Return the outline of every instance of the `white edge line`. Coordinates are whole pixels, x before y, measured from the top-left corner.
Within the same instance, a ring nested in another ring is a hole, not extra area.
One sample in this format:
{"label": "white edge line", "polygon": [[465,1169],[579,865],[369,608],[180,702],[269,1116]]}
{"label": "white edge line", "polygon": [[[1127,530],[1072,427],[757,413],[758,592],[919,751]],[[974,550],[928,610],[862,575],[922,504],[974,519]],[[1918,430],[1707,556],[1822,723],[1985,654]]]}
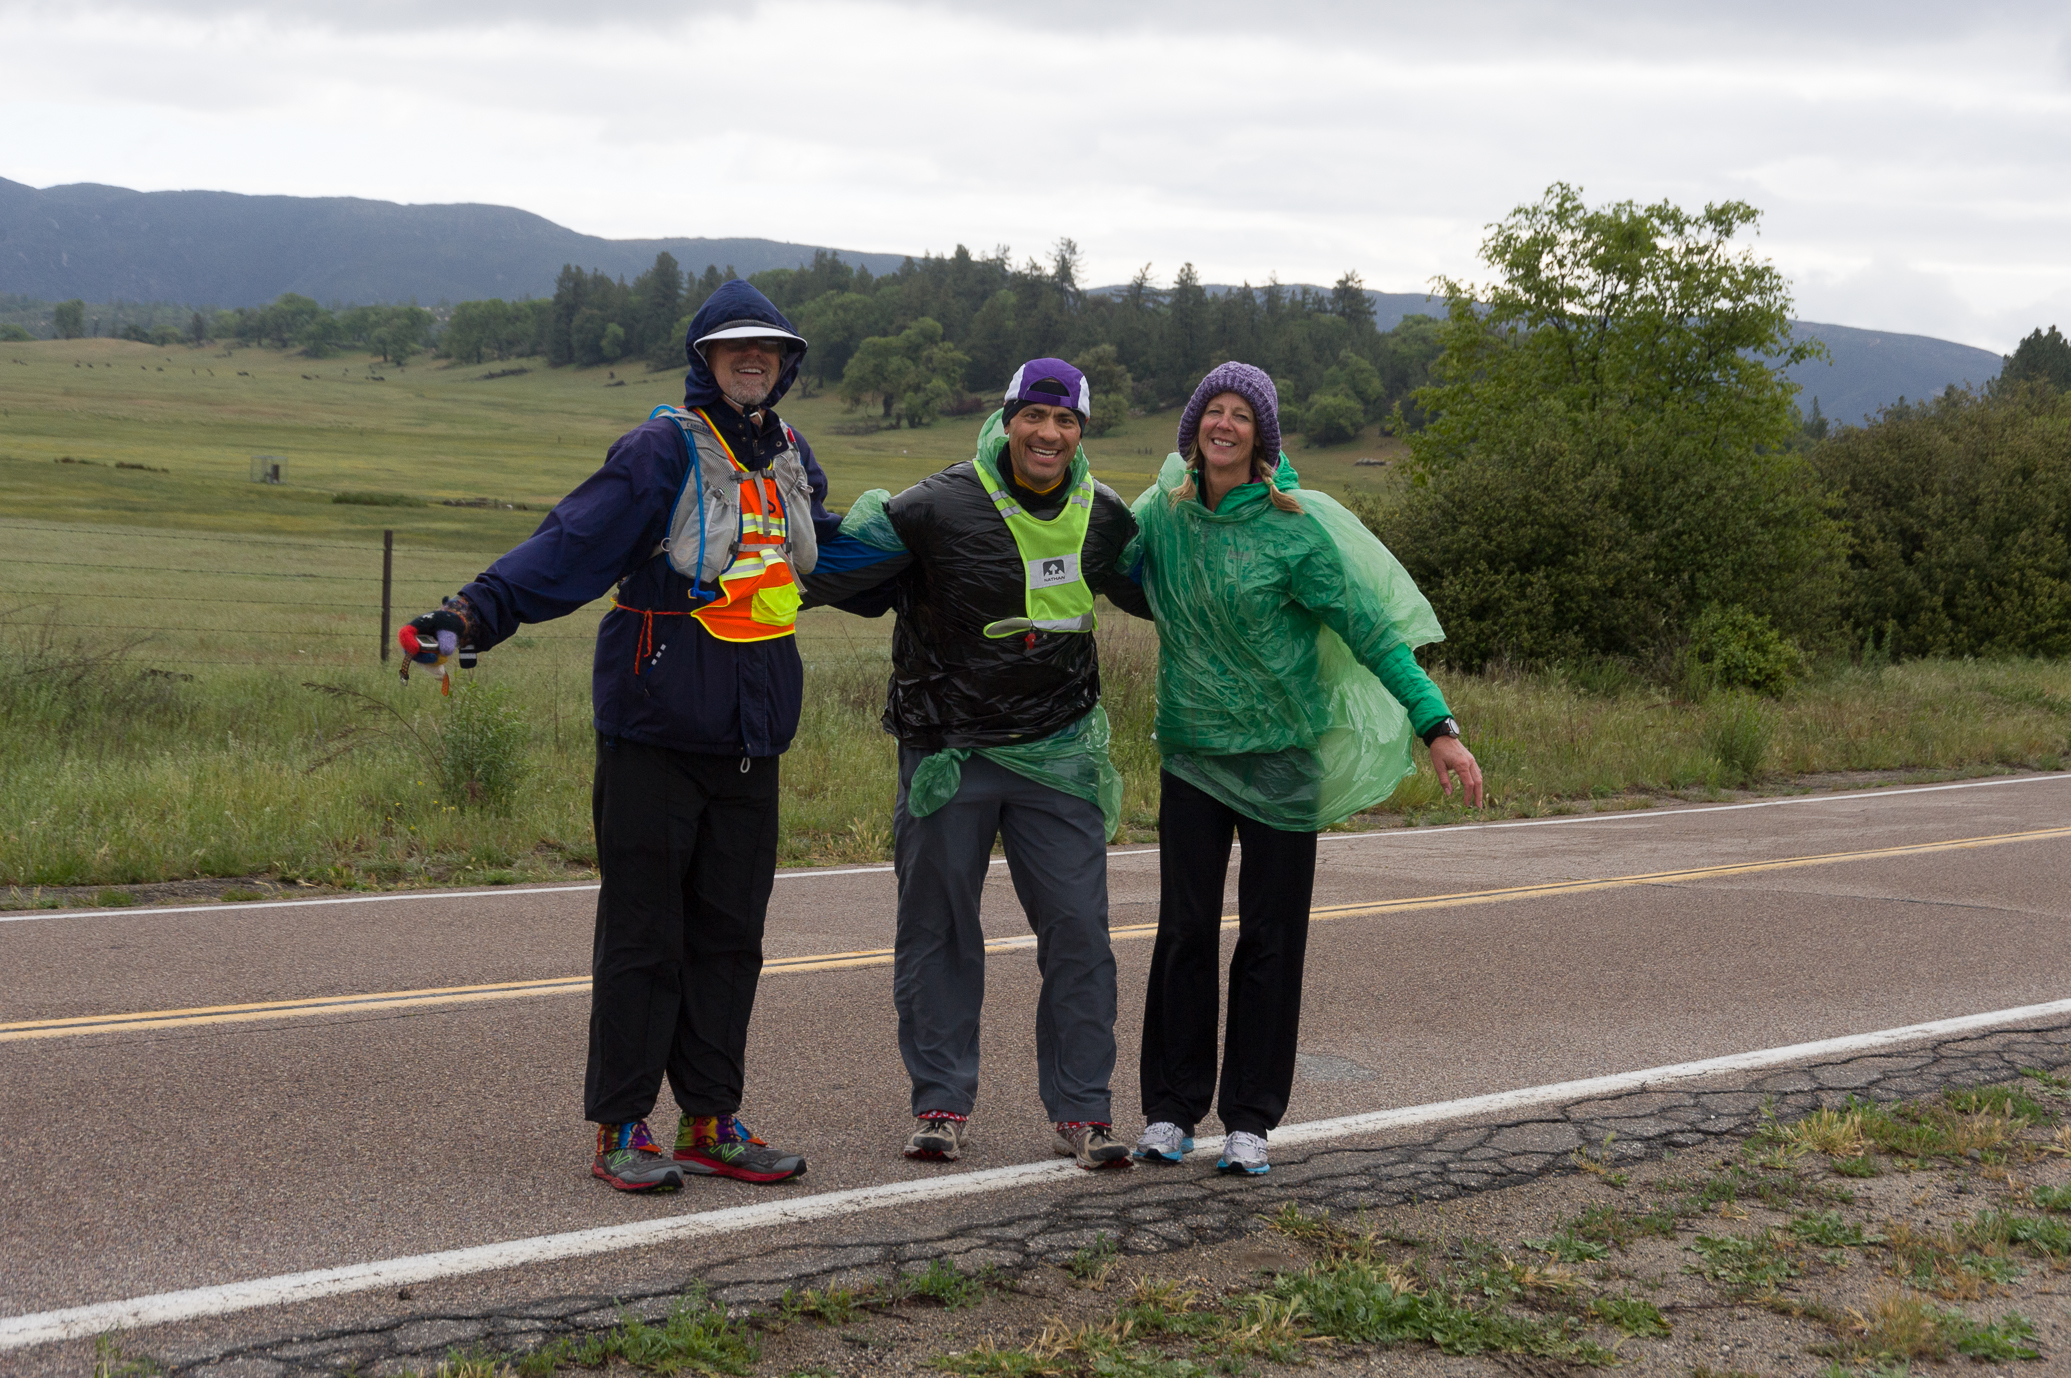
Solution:
{"label": "white edge line", "polygon": [[[931,1201],[1075,1176],[1078,1168],[1070,1160],[1054,1160],[832,1192],[792,1199],[173,1292],[0,1319],[0,1351],[89,1336],[119,1328],[155,1325],[661,1243],[883,1209],[918,1197]],[[1581,1101],[1652,1085],[1842,1053],[1853,1053],[1926,1038],[2071,1013],[2071,999],[2061,1000],[1634,1071],[1286,1126],[1272,1131],[1273,1144],[1293,1145],[1564,1101]],[[1203,1137],[1195,1145],[1204,1154],[1221,1148],[1221,1137]]]}
{"label": "white edge line", "polygon": [[[1320,833],[1318,842],[1369,841],[1482,831],[1580,824],[1625,823],[1676,816],[1785,806],[1873,800],[1920,793],[2071,780],[2071,771],[1891,789],[1874,789],[1675,809],[1640,809],[1512,821]],[[601,887],[596,882],[557,886],[511,887],[472,891],[443,891],[330,897],[299,900],[180,906],[126,906],[119,908],[71,908],[0,912],[0,923],[114,915],[136,917],[211,912],[239,912],[297,907],[512,896],[595,891]],[[778,870],[776,881],[891,873],[894,867],[887,865],[849,868]],[[1157,854],[1160,848],[1155,846],[1107,852],[1110,858]],[[1005,865],[1004,858],[993,858],[990,866]]]}

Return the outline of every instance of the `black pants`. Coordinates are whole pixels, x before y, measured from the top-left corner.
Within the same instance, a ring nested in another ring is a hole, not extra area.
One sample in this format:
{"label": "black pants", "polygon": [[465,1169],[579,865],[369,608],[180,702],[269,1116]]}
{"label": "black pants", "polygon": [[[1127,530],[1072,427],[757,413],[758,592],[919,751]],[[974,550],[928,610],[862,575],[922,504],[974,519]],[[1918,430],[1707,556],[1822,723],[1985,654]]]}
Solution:
{"label": "black pants", "polygon": [[762,963],[762,935],[773,883],[778,833],[778,759],[691,754],[600,736],[592,796],[601,881],[593,950],[593,991],[585,1097],[585,1117],[597,1123],[619,1123],[643,1118],[654,1108],[664,1073],[685,1115],[726,1115],[738,1110],[743,1090],[746,1036]]}
{"label": "black pants", "polygon": [[1285,1114],[1295,1069],[1308,920],[1315,872],[1316,834],[1278,831],[1244,816],[1187,782],[1161,771],[1160,830],[1161,897],[1158,930],[1150,971],[1140,1065],[1143,1111],[1147,1122],[1171,1121],[1189,1133],[1207,1116],[1216,1087],[1220,923],[1225,880],[1233,836],[1242,842],[1238,890],[1239,936],[1232,959],[1218,1113],[1225,1129],[1265,1135]]}

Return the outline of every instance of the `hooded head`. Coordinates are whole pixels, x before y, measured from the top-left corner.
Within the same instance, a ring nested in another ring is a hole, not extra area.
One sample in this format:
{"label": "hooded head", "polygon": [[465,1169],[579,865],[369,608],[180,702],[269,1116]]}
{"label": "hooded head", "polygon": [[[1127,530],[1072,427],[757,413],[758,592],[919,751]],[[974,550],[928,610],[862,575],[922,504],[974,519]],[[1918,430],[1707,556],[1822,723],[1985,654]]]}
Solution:
{"label": "hooded head", "polygon": [[[745,322],[768,324],[771,336],[797,336],[789,321],[765,296],[746,281],[737,279],[722,284],[694,315],[684,342],[688,361],[684,406],[705,407],[721,404],[723,397],[698,341],[710,334]],[[782,369],[764,406],[774,406],[793,385],[807,347],[802,338],[795,347],[787,350]]]}

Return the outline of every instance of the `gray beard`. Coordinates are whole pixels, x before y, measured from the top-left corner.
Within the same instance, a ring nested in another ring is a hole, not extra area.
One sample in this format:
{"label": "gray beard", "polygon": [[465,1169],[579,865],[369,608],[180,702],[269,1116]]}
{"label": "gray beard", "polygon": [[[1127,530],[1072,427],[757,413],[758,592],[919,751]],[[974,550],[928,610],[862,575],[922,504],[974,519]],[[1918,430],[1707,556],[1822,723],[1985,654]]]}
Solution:
{"label": "gray beard", "polygon": [[767,386],[758,389],[754,389],[744,384],[721,385],[722,394],[731,402],[745,411],[752,411],[760,409],[773,389]]}

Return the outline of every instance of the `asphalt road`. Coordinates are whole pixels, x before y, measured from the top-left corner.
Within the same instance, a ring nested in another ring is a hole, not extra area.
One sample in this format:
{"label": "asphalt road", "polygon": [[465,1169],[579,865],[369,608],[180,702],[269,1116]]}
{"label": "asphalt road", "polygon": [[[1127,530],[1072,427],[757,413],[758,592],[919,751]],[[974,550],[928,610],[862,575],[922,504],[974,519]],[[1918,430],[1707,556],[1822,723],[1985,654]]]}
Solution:
{"label": "asphalt road", "polygon": [[[0,1317],[758,1202],[777,1191],[822,1192],[941,1173],[897,1155],[909,1124],[888,991],[893,889],[887,869],[786,873],[773,900],[744,1115],[765,1138],[809,1156],[804,1182],[777,1190],[706,1181],[670,1197],[626,1197],[591,1180],[579,1099],[588,993],[579,981],[515,998],[453,988],[580,977],[586,968],[595,893],[567,888],[265,908],[67,913],[0,924]],[[1293,1122],[1592,1076],[2063,998],[2071,877],[2071,775],[1914,792],[1884,791],[1736,807],[1326,837],[1322,843]],[[1009,948],[989,958],[985,1079],[966,1171],[1043,1159],[1049,1148],[1034,1090],[1032,950]],[[1115,1119],[1132,1136],[1142,987],[1156,902],[1157,854],[1141,847],[1113,852],[1109,880],[1122,990]],[[984,913],[989,936],[1027,933],[1003,867],[995,867]],[[213,1010],[126,1029],[95,1022],[113,1016]],[[330,1000],[319,1012],[236,1011],[219,1006]],[[449,993],[411,1003],[336,1001],[432,988]]]}

